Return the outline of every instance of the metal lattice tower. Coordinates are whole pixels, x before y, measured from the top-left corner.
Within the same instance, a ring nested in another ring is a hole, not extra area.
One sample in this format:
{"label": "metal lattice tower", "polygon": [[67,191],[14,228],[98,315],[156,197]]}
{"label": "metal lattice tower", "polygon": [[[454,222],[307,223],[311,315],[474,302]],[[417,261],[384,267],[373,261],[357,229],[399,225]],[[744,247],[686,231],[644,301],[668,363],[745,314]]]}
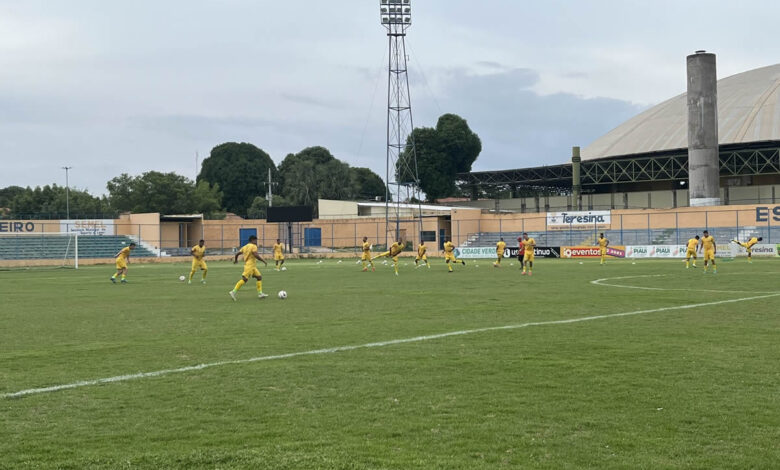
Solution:
{"label": "metal lattice tower", "polygon": [[[411,25],[411,0],[380,0],[381,23],[387,31],[389,56],[388,69],[387,144],[386,171],[386,220],[385,239],[390,231],[391,223],[395,222],[395,239],[400,238],[401,199],[409,200],[413,197],[419,198],[418,192],[419,182],[417,166],[416,149],[412,138],[407,145],[407,137],[411,135],[413,124],[407,67],[407,58],[405,41],[406,31]],[[395,204],[390,203],[391,189],[395,187]]]}

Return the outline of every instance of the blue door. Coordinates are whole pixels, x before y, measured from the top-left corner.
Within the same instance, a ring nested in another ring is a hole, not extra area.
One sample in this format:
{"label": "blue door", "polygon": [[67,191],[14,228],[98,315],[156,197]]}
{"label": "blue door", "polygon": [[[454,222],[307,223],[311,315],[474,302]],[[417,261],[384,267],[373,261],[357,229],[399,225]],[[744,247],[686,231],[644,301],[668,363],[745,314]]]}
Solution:
{"label": "blue door", "polygon": [[321,228],[304,228],[304,246],[321,246]]}
{"label": "blue door", "polygon": [[444,249],[444,245],[446,236],[446,230],[440,227],[439,232],[439,249],[442,250]]}
{"label": "blue door", "polygon": [[256,236],[257,234],[257,228],[239,228],[239,234],[240,246],[243,246],[248,243],[249,237],[253,235]]}

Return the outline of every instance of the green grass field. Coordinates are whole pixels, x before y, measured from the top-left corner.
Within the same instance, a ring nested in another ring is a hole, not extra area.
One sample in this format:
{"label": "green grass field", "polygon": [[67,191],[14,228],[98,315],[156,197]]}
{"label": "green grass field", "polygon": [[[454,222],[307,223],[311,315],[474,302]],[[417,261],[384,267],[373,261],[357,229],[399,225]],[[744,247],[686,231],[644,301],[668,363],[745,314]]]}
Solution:
{"label": "green grass field", "polygon": [[[721,262],[717,276],[683,268],[681,261],[614,261],[602,267],[595,261],[537,260],[533,278],[521,277],[517,265],[493,269],[488,261],[471,262],[450,275],[439,258],[430,270],[405,262],[397,278],[386,265],[364,274],[353,260],[289,262],[286,273],[265,269],[264,290],[272,296],[258,301],[251,282],[233,303],[228,295],[242,267],[212,261],[206,286],[178,282],[190,265],[130,265],[129,285],[111,285],[112,265],[69,270],[0,272],[0,468],[231,468],[312,469],[665,468],[777,468],[780,452],[780,260]],[[169,372],[18,396],[17,392],[157,370]],[[281,288],[290,294],[284,302],[275,297]],[[174,371],[199,364],[212,365],[201,369]],[[330,347],[367,346],[333,351]]]}

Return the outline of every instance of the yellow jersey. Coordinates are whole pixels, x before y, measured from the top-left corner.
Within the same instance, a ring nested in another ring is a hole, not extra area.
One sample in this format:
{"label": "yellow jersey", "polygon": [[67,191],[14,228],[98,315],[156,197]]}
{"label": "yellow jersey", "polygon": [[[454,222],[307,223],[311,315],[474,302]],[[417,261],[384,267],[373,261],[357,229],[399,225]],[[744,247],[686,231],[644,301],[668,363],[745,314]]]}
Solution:
{"label": "yellow jersey", "polygon": [[758,243],[758,239],[756,237],[752,237],[747,243],[747,247],[745,248],[750,248],[754,245]]}
{"label": "yellow jersey", "polygon": [[273,245],[273,249],[274,255],[281,255],[283,252],[284,248],[284,244],[280,243]]}
{"label": "yellow jersey", "polygon": [[501,254],[504,253],[506,247],[506,243],[503,241],[499,241],[496,247],[497,253]]}
{"label": "yellow jersey", "polygon": [[391,256],[395,256],[399,254],[403,249],[405,244],[401,243],[395,242],[391,245],[389,252],[390,251]]}
{"label": "yellow jersey", "polygon": [[526,240],[522,240],[522,243],[524,248],[527,254],[528,252],[532,253],[534,252],[533,250],[535,246],[535,242],[534,238],[529,238]]}
{"label": "yellow jersey", "polygon": [[204,256],[205,252],[205,244],[202,248],[200,245],[195,245],[194,247],[193,245],[191,252],[195,260],[202,260]]}
{"label": "yellow jersey", "polygon": [[609,242],[608,243],[608,239],[604,238],[599,238],[598,243],[598,245],[602,248],[606,248]]}
{"label": "yellow jersey", "polygon": [[692,238],[688,240],[687,245],[687,249],[691,251],[696,251],[699,243],[699,240],[695,239],[696,238]]}
{"label": "yellow jersey", "polygon": [[706,236],[701,238],[702,246],[703,250],[707,251],[716,249],[715,248],[715,242],[713,236],[709,235],[711,236]]}
{"label": "yellow jersey", "polygon": [[371,249],[371,245],[370,242],[367,241],[363,243],[362,246],[363,253],[368,254],[369,254]]}
{"label": "yellow jersey", "polygon": [[256,268],[257,260],[254,255],[258,252],[258,246],[252,243],[248,243],[239,250],[242,254],[244,258],[245,266],[246,267]]}
{"label": "yellow jersey", "polygon": [[121,249],[117,257],[117,259],[126,260],[129,258],[130,254],[130,250],[129,246],[122,249]]}
{"label": "yellow jersey", "polygon": [[425,255],[427,248],[425,245],[421,244],[418,247],[418,256],[422,256]]}
{"label": "yellow jersey", "polygon": [[449,241],[444,243],[444,249],[446,253],[452,253],[454,250],[454,244],[451,242]]}

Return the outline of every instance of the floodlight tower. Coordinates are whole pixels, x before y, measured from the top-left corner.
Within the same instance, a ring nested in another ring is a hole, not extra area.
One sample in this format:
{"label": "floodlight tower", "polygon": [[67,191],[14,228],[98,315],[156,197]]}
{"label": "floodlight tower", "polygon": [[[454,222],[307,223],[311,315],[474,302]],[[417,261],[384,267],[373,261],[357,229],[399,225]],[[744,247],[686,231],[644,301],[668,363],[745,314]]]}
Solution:
{"label": "floodlight tower", "polygon": [[[408,200],[419,186],[415,146],[412,138],[407,146],[407,136],[411,135],[413,124],[407,67],[407,58],[405,42],[406,31],[411,25],[411,0],[380,0],[381,23],[387,31],[389,55],[388,70],[387,143],[386,168],[386,228],[385,232],[386,244],[391,221],[395,218],[395,235],[396,241],[400,236],[400,226],[402,187],[406,189],[406,196]],[[396,205],[390,204],[390,188],[394,185],[396,189],[395,193]]]}

